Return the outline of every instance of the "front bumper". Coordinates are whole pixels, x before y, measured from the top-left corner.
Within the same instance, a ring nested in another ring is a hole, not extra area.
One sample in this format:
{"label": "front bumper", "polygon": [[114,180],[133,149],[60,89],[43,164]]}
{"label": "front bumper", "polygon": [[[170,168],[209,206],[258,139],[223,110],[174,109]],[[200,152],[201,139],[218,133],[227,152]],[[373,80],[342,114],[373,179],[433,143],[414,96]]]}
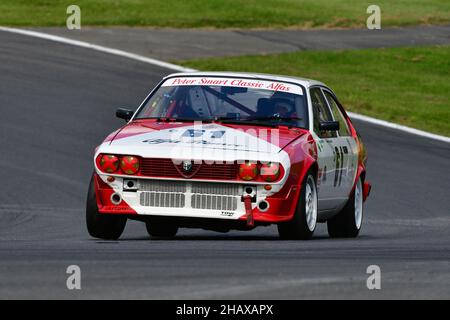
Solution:
{"label": "front bumper", "polygon": [[[133,215],[179,217],[237,220],[246,220],[248,216],[248,207],[246,208],[244,199],[251,197],[251,212],[254,222],[275,223],[289,220],[292,216],[294,199],[296,199],[297,188],[282,188],[281,192],[274,193],[266,191],[263,185],[251,185],[235,183],[200,182],[139,179],[128,179],[116,178],[112,181],[108,181],[108,176],[95,174],[95,185],[99,212],[103,214],[122,214]],[[263,201],[268,204],[267,208],[261,209],[259,205]],[[130,180],[134,182],[133,189],[126,186]]]}

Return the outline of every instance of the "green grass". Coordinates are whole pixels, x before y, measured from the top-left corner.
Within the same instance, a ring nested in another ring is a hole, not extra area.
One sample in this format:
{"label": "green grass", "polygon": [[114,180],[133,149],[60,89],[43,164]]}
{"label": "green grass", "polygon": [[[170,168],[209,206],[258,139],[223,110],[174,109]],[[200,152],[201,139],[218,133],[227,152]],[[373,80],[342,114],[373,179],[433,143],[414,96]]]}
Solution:
{"label": "green grass", "polygon": [[80,5],[82,13],[82,25],[106,25],[173,27],[177,28],[192,27],[238,28],[293,27],[309,28],[314,27],[365,27],[367,17],[366,10],[369,4],[375,3],[381,7],[382,15],[382,26],[396,26],[446,23],[450,23],[450,1],[438,0],[361,0],[246,0],[75,0],[0,0],[0,25],[21,26],[64,26],[67,17],[66,8],[71,4]]}
{"label": "green grass", "polygon": [[176,63],[202,70],[224,70],[258,72],[299,76],[320,80],[329,85],[334,91],[348,110],[432,132],[450,136],[450,46],[438,47],[428,47],[400,48],[360,50],[330,51],[309,51],[271,55],[205,59]]}

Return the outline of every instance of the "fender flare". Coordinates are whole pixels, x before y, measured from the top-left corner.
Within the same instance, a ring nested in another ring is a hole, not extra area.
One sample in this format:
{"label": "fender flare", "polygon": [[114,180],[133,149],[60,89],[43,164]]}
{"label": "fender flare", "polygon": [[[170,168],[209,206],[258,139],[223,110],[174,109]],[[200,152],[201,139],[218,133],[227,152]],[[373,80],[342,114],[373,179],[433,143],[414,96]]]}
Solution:
{"label": "fender flare", "polygon": [[365,202],[370,194],[371,190],[372,187],[370,183],[366,181],[365,177],[366,173],[365,167],[361,165],[359,165],[353,185],[349,195],[350,197],[354,190],[355,190],[357,181],[361,178],[361,179],[363,186],[363,201]]}

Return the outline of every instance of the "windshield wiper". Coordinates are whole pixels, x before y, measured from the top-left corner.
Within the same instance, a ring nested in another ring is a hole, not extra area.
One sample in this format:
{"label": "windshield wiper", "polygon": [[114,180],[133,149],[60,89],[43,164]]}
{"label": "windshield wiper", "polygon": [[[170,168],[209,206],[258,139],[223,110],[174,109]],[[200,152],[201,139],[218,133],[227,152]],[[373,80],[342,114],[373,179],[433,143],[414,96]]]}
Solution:
{"label": "windshield wiper", "polygon": [[[241,124],[239,123],[247,124],[249,122],[254,122],[258,124],[258,125],[273,126],[279,126],[281,121],[282,122],[286,122],[294,120],[295,121],[299,121],[303,120],[303,118],[295,117],[284,117],[273,115],[273,116],[251,117],[244,118],[234,117],[219,117],[214,119],[215,121],[227,123],[234,123]],[[276,122],[272,120],[280,120]]]}
{"label": "windshield wiper", "polygon": [[238,124],[249,125],[256,124],[260,126],[277,127],[278,125],[279,124],[268,122],[263,122],[256,120],[248,120],[248,118],[244,118],[242,119],[234,117],[219,117],[212,120],[214,120],[214,121],[231,124]]}
{"label": "windshield wiper", "polygon": [[299,121],[303,120],[303,118],[295,117],[285,117],[276,115],[272,115],[273,116],[250,117],[242,119],[243,120],[254,121],[271,120],[290,121],[292,120]]}
{"label": "windshield wiper", "polygon": [[210,122],[213,120],[211,119],[204,119],[186,118],[168,117],[148,117],[144,118],[138,118],[135,120],[143,120],[150,119],[154,119],[158,122],[192,122],[199,121],[206,122]]}

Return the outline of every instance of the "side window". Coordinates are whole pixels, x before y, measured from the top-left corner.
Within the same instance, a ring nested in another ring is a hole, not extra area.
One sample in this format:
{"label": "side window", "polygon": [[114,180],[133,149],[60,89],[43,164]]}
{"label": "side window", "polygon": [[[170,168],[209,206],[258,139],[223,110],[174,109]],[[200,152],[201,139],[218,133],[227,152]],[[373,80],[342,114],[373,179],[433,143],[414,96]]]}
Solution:
{"label": "side window", "polygon": [[333,121],[332,116],[325,99],[320,88],[311,88],[310,91],[313,112],[314,124],[314,130],[319,137],[323,138],[327,138],[336,137],[336,132],[326,131],[319,131],[319,123],[322,121]]}
{"label": "side window", "polygon": [[347,122],[337,104],[337,102],[334,97],[331,93],[325,90],[324,89],[324,93],[328,102],[334,117],[335,121],[338,121],[340,126],[339,133],[340,136],[348,136],[350,135],[350,131]]}

